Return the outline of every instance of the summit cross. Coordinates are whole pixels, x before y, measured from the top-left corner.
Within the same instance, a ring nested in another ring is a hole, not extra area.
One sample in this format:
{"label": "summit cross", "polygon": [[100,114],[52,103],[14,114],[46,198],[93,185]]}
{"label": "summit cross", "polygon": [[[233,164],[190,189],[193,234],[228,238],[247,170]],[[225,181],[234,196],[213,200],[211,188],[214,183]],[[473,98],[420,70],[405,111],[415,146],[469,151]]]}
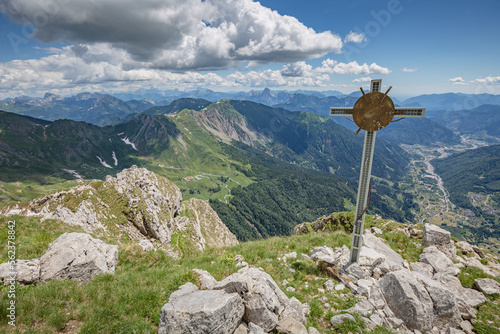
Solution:
{"label": "summit cross", "polygon": [[365,135],[358,189],[355,216],[355,222],[351,246],[350,264],[359,261],[359,256],[361,251],[364,225],[365,212],[369,203],[369,199],[370,181],[376,132],[389,124],[395,116],[402,118],[423,118],[425,113],[425,108],[395,108],[392,99],[386,95],[391,90],[392,86],[387,90],[385,94],[380,92],[382,81],[381,79],[371,80],[370,92],[367,94],[360,88],[363,95],[358,99],[353,108],[339,107],[334,107],[330,108],[329,116],[352,116],[355,122],[359,127],[356,133],[357,135],[361,129],[366,130]]}

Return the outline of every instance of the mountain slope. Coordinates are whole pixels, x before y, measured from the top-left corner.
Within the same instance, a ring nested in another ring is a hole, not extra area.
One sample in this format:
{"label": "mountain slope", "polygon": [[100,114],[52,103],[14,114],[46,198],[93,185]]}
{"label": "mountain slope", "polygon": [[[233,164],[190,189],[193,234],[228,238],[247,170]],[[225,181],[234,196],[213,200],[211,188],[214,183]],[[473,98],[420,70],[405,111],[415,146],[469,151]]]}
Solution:
{"label": "mountain slope", "polygon": [[[326,118],[305,112],[292,112],[247,101],[233,101],[223,100],[193,114],[199,123],[221,138],[236,140],[266,152],[287,162],[356,179],[359,172],[360,157],[362,152],[363,138],[355,135],[351,132]],[[373,167],[374,175],[385,178],[396,178],[401,175],[408,162],[405,154],[402,150],[383,141],[379,141]],[[221,123],[220,120],[230,120]]]}
{"label": "mountain slope", "polygon": [[471,150],[450,156],[446,158],[432,161],[436,168],[436,172],[442,177],[445,187],[449,191],[451,201],[455,204],[465,209],[471,210],[475,216],[473,219],[472,226],[477,237],[476,243],[483,242],[490,237],[500,238],[500,145],[492,145]]}

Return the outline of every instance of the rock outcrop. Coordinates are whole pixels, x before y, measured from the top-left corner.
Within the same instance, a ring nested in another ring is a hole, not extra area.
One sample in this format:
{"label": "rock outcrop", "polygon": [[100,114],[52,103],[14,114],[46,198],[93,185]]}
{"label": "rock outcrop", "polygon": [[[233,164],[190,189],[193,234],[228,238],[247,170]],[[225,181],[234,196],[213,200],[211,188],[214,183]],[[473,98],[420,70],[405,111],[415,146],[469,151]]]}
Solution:
{"label": "rock outcrop", "polygon": [[449,257],[453,259],[456,257],[456,248],[453,241],[451,239],[451,233],[435,225],[428,223],[424,224],[423,232],[422,246],[436,246],[440,251],[444,253]]}
{"label": "rock outcrop", "polygon": [[118,173],[116,177],[108,176],[106,180],[78,186],[66,191],[57,192],[32,201],[25,207],[14,206],[5,208],[0,214],[9,215],[15,214],[37,216],[42,220],[51,219],[60,220],[70,225],[80,226],[84,231],[98,235],[112,235],[119,238],[125,235],[135,241],[146,251],[161,248],[173,256],[182,256],[178,242],[182,240],[184,248],[201,251],[208,247],[218,247],[231,246],[238,243],[236,238],[223,223],[207,202],[197,199],[182,202],[182,194],[177,186],[167,179],[145,169],[133,166]]}
{"label": "rock outcrop", "polygon": [[117,263],[118,246],[114,245],[109,245],[98,239],[92,238],[90,235],[82,233],[65,233],[52,243],[46,253],[40,257],[40,281],[47,281],[57,279],[72,279],[81,282],[88,282],[96,275],[102,273],[108,273],[113,274]]}
{"label": "rock outcrop", "polygon": [[309,333],[303,324],[305,320],[308,308],[294,298],[289,299],[280,289],[271,276],[260,269],[249,267],[245,267],[217,283],[208,272],[198,269],[194,270],[198,278],[198,285],[204,286],[205,290],[198,290],[198,287],[190,283],[185,284],[170,296],[168,303],[161,309],[159,334],[168,333],[172,334],[183,333],[225,333],[267,333],[277,329],[280,333],[301,334]]}
{"label": "rock outcrop", "polygon": [[0,265],[0,279],[3,279],[3,284],[8,284],[8,281],[14,277],[16,282],[23,285],[54,280],[70,279],[84,283],[89,282],[96,274],[107,273],[114,274],[117,261],[118,250],[118,246],[107,244],[84,233],[64,233],[52,243],[46,253],[38,259],[26,260],[17,260],[15,267],[11,268],[7,262]]}
{"label": "rock outcrop", "polygon": [[[475,265],[479,255],[464,259],[448,249],[446,254],[440,250],[437,245],[445,245],[447,248],[450,241],[455,248],[453,241],[447,238],[448,234],[428,226],[424,230],[429,240],[434,240],[434,245],[424,248],[418,262],[409,263],[387,245],[383,240],[375,235],[376,229],[365,231],[363,238],[363,247],[360,253],[359,263],[340,266],[341,257],[345,255],[345,246],[334,249],[326,246],[316,248],[310,251],[311,259],[318,261],[319,268],[327,262],[331,267],[331,272],[337,271],[338,278],[358,296],[358,303],[346,311],[353,316],[357,312],[370,330],[380,326],[397,329],[402,332],[409,331],[416,333],[455,331],[460,332],[465,328],[472,328],[470,321],[476,318],[476,307],[487,301],[484,294],[495,293],[498,283],[488,279],[477,279],[475,283],[477,290],[462,287],[457,275],[463,265]],[[331,319],[332,325],[351,319],[348,315],[336,315]],[[332,290],[333,282],[324,285],[326,289]],[[453,264],[451,256],[463,263]],[[441,237],[429,237],[434,234]],[[476,254],[471,245],[471,250]]]}

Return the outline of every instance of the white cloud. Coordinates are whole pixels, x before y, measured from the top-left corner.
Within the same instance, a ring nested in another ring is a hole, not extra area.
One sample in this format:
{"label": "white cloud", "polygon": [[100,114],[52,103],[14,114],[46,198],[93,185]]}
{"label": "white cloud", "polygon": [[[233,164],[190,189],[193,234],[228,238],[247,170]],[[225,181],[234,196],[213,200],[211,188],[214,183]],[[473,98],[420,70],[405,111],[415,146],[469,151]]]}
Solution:
{"label": "white cloud", "polygon": [[220,69],[232,66],[241,61],[253,61],[261,63],[276,62],[291,62],[324,56],[328,52],[340,53],[342,46],[342,39],[329,31],[317,32],[305,26],[294,17],[282,15],[251,0],[114,0],[89,1],[85,0],[54,0],[50,2],[43,0],[0,0],[0,11],[19,23],[31,22],[37,26],[34,37],[43,42],[63,41],[83,44],[87,47],[98,44],[108,44],[110,49],[124,51],[133,62],[146,62],[148,67],[172,70],[187,70]]}
{"label": "white cloud", "polygon": [[361,83],[367,82],[371,82],[372,78],[370,77],[361,77],[363,78],[358,78],[353,80],[352,82]]}
{"label": "white cloud", "polygon": [[362,43],[366,41],[365,34],[363,33],[356,33],[352,31],[350,31],[346,36],[344,39],[344,42],[347,43]]}
{"label": "white cloud", "polygon": [[340,63],[331,59],[327,59],[322,62],[322,66],[317,71],[329,74],[354,74],[358,75],[377,74],[389,74],[392,72],[387,68],[382,67],[374,63],[369,65],[365,63],[362,65],[360,65],[355,61],[347,63]]}
{"label": "white cloud", "polygon": [[500,84],[500,76],[495,76],[497,77],[490,77],[480,78],[470,81],[471,83],[475,83],[492,84]]}
{"label": "white cloud", "polygon": [[466,85],[469,83],[465,82],[465,80],[461,77],[455,77],[457,78],[452,78],[447,81],[451,82],[454,85]]}
{"label": "white cloud", "polygon": [[416,68],[409,68],[405,67],[401,70],[404,72],[413,73],[413,72],[417,72],[418,69]]}

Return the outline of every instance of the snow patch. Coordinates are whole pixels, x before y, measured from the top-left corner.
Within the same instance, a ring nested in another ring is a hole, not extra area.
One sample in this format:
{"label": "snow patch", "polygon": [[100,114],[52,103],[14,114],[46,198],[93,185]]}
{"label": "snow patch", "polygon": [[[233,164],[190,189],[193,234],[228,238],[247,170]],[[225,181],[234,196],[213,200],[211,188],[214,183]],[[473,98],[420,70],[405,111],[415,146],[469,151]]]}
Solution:
{"label": "snow patch", "polygon": [[99,160],[102,165],[107,168],[113,168],[98,156],[96,156]]}
{"label": "snow patch", "polygon": [[74,170],[71,170],[62,168],[63,171],[68,173],[74,177],[74,178],[79,179],[83,179],[83,177]]}
{"label": "snow patch", "polygon": [[135,144],[131,142],[128,138],[129,137],[124,137],[126,138],[121,138],[121,139],[124,143],[133,147],[133,150],[134,148],[137,152],[138,150],[135,145]]}
{"label": "snow patch", "polygon": [[115,151],[112,152],[112,157],[114,161],[114,165],[117,166],[118,166],[118,160],[116,156]]}

